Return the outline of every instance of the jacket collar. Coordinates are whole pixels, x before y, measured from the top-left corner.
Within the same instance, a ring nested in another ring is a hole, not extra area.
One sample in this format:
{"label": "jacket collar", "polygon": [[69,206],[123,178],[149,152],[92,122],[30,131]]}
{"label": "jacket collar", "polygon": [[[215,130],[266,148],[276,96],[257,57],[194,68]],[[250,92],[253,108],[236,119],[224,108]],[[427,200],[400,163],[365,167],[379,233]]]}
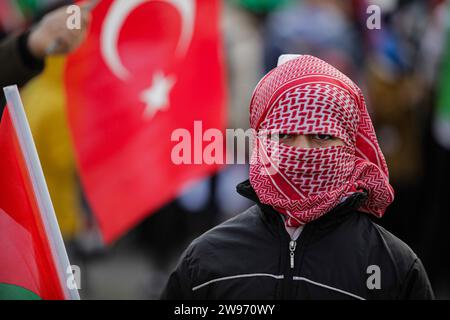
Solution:
{"label": "jacket collar", "polygon": [[[354,213],[362,204],[367,198],[367,193],[363,192],[355,192],[342,202],[326,214],[315,220],[307,224],[322,229],[327,229],[341,223],[349,217],[351,213]],[[265,219],[270,223],[278,223],[282,220],[277,216],[281,214],[269,205],[261,203],[255,191],[248,180],[247,180],[237,185],[236,189],[239,194],[255,202],[260,207]]]}

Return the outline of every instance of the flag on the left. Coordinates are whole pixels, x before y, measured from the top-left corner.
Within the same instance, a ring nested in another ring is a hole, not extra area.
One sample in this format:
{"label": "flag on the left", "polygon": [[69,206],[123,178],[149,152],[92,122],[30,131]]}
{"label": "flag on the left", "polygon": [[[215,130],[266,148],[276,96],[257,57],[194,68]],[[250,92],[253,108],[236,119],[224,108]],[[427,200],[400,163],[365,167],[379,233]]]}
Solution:
{"label": "flag on the left", "polygon": [[4,89],[8,104],[0,123],[0,299],[79,299],[78,293],[65,248],[58,225],[35,147],[16,85]]}

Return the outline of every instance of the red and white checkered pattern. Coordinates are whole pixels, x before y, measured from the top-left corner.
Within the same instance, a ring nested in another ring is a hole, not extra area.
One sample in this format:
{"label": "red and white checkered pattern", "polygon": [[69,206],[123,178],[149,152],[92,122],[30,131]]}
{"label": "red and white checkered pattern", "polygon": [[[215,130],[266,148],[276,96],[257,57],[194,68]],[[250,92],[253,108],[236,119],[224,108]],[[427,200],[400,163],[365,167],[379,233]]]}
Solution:
{"label": "red and white checkered pattern", "polygon": [[[368,199],[359,209],[381,217],[389,204],[393,201],[394,195],[393,189],[389,183],[387,166],[380,148],[360,89],[347,77],[330,65],[315,57],[305,55],[289,61],[274,69],[263,78],[255,89],[250,106],[250,121],[252,128],[258,132],[257,144],[253,152],[250,168],[250,181],[262,203],[268,204],[288,216],[287,225],[292,226],[302,225],[319,217],[329,211],[340,202],[343,197],[362,189],[368,191]],[[342,139],[345,145],[320,148],[298,148],[279,143],[265,136],[265,132],[278,132],[296,134],[326,134]]]}

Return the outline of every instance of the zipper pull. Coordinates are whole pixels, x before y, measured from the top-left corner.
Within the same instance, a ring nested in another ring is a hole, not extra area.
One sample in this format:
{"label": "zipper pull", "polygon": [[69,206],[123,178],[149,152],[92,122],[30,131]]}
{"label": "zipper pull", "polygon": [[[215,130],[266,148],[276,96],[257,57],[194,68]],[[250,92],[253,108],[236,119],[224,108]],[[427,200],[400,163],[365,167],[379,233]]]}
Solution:
{"label": "zipper pull", "polygon": [[290,256],[290,266],[292,270],[294,267],[294,258],[295,252],[294,254],[296,247],[296,241],[292,240],[291,240],[289,244]]}

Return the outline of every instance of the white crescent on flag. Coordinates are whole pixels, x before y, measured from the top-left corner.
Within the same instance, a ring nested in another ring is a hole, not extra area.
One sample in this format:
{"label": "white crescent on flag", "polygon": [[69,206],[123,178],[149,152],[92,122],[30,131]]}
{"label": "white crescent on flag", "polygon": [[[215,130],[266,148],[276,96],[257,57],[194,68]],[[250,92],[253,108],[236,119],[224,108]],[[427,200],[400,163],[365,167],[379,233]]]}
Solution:
{"label": "white crescent on flag", "polygon": [[130,73],[123,64],[118,52],[118,45],[119,35],[123,25],[132,11],[144,3],[155,1],[166,2],[173,5],[179,11],[182,21],[182,28],[180,38],[177,45],[177,54],[184,55],[191,41],[195,22],[196,0],[115,0],[110,7],[102,27],[101,40],[101,51],[103,59],[113,74],[120,79],[125,80],[130,76]]}

